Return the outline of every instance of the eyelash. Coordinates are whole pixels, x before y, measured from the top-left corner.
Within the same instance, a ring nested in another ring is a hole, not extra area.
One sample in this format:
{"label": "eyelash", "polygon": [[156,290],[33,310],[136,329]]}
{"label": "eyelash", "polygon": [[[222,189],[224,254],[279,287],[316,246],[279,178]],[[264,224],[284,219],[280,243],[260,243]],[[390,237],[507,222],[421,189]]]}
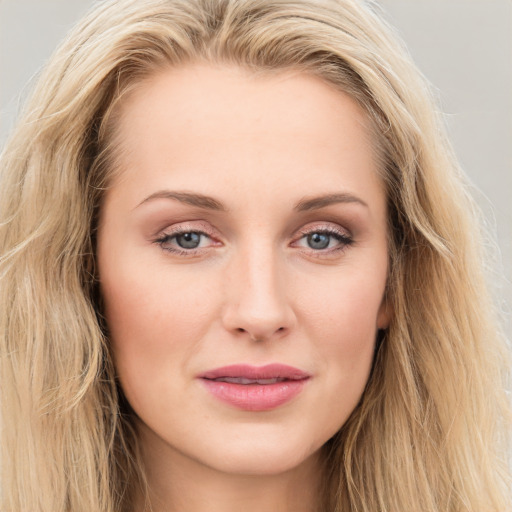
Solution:
{"label": "eyelash", "polygon": [[335,247],[316,250],[312,248],[308,249],[317,257],[329,257],[330,255],[334,255],[345,250],[348,246],[352,245],[354,241],[352,237],[344,232],[333,227],[318,227],[310,229],[300,230],[300,237],[296,239],[294,243],[314,234],[326,235],[335,239],[339,243]]}
{"label": "eyelash", "polygon": [[[345,233],[332,227],[324,227],[319,228],[300,230],[300,237],[296,238],[291,244],[295,244],[305,238],[314,234],[326,235],[335,239],[339,244],[332,248],[317,249],[309,248],[309,251],[317,257],[326,257],[344,250],[354,242],[353,238]],[[201,255],[207,248],[200,247],[198,248],[185,249],[177,246],[171,247],[164,245],[177,237],[187,234],[194,234],[214,240],[213,234],[207,232],[200,229],[192,229],[184,227],[176,230],[170,233],[164,233],[153,241],[163,250],[179,256],[191,257]]]}
{"label": "eyelash", "polygon": [[153,242],[161,247],[162,250],[181,256],[194,256],[199,255],[207,248],[202,248],[184,249],[176,245],[173,247],[166,247],[165,244],[178,237],[187,234],[196,234],[213,240],[213,235],[200,229],[191,229],[184,227],[185,228],[180,228],[170,233],[164,233]]}

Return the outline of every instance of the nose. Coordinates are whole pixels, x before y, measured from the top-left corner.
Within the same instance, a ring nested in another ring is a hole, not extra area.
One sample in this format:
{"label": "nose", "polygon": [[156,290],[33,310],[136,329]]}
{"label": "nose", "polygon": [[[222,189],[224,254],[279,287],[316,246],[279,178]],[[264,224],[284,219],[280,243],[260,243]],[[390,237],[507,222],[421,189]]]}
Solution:
{"label": "nose", "polygon": [[295,323],[295,315],[291,302],[288,298],[288,291],[286,281],[287,277],[280,267],[278,258],[270,248],[250,251],[242,254],[231,263],[226,281],[226,301],[222,317],[223,324],[226,329],[236,336],[255,341],[263,341],[280,338],[287,335],[292,329]]}

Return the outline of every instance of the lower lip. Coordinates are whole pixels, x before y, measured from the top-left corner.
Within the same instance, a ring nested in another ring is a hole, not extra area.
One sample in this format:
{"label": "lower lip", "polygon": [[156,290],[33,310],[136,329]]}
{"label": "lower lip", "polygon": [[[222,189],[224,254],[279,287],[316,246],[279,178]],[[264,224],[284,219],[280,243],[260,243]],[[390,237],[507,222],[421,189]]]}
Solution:
{"label": "lower lip", "polygon": [[250,384],[246,385],[215,381],[206,379],[201,379],[208,391],[221,401],[229,404],[237,408],[248,411],[265,411],[274,409],[290,401],[301,392],[308,379],[294,380],[289,380],[272,384]]}

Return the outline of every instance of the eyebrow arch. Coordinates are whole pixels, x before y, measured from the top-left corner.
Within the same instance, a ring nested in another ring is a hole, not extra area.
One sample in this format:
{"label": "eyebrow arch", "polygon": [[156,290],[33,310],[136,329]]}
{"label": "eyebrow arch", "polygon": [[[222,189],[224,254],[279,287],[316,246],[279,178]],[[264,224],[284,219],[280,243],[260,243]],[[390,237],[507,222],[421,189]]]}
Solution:
{"label": "eyebrow arch", "polygon": [[144,199],[136,208],[150,201],[157,199],[169,199],[200,208],[218,211],[227,211],[223,204],[211,197],[202,194],[183,192],[178,192],[166,190],[162,190],[154,193]]}
{"label": "eyebrow arch", "polygon": [[336,193],[310,198],[305,198],[298,202],[294,209],[297,211],[306,211],[320,209],[338,203],[356,203],[368,208],[368,204],[361,199],[349,193]]}

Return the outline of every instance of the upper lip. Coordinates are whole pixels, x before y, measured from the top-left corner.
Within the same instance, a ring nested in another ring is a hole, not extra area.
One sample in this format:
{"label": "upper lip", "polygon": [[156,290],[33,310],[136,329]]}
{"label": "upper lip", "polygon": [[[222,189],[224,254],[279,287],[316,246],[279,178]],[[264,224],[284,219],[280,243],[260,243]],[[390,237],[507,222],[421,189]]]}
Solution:
{"label": "upper lip", "polygon": [[276,378],[294,380],[302,380],[310,377],[309,374],[297,368],[283,364],[275,363],[262,366],[255,366],[244,364],[238,364],[221,367],[207,371],[199,375],[199,378],[208,379],[212,380],[225,377],[232,378],[263,379],[271,379]]}

